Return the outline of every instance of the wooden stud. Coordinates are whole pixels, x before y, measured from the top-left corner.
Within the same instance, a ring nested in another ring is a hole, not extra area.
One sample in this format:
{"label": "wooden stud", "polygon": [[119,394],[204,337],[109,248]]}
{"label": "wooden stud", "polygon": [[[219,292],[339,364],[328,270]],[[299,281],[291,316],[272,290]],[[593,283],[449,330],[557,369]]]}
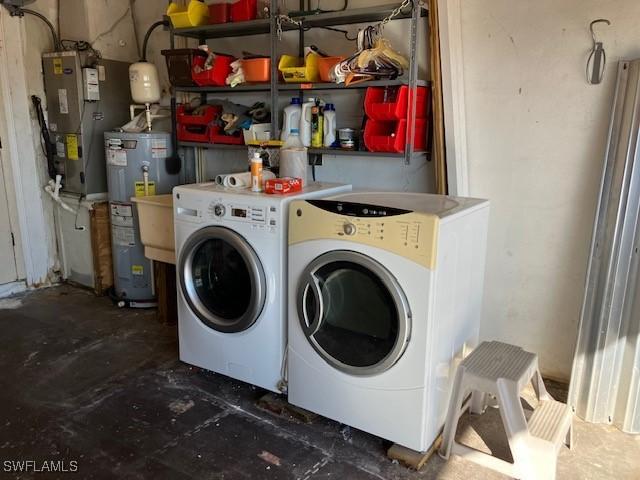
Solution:
{"label": "wooden stud", "polygon": [[428,10],[429,26],[429,41],[431,81],[432,88],[431,93],[432,103],[433,133],[432,154],[435,170],[436,193],[441,194],[447,194],[447,180],[446,157],[444,131],[444,117],[441,64],[440,45],[438,5],[438,0],[429,0]]}
{"label": "wooden stud", "polygon": [[110,219],[109,205],[108,202],[96,202],[89,211],[90,217],[90,232],[94,274],[94,292],[98,295],[104,295],[108,289],[112,287],[114,282],[113,271]]}
{"label": "wooden stud", "polygon": [[271,393],[263,395],[257,402],[257,405],[260,409],[279,416],[300,421],[304,423],[311,423],[317,416],[317,414],[295,406],[290,404],[281,396]]}
{"label": "wooden stud", "polygon": [[175,265],[157,261],[153,261],[157,301],[157,320],[162,323],[173,324],[177,323],[177,301],[176,274]]}
{"label": "wooden stud", "polygon": [[392,445],[388,450],[387,453],[388,458],[395,460],[404,465],[417,471],[421,469],[431,457],[439,448],[442,441],[442,436],[439,435],[429,449],[424,452],[419,452],[397,444]]}

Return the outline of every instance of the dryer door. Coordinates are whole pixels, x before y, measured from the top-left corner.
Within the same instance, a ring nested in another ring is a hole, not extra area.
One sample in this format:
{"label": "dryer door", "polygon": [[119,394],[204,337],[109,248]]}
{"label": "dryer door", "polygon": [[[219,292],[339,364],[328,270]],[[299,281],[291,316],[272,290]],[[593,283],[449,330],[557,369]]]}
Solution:
{"label": "dryer door", "polygon": [[192,311],[210,328],[223,332],[239,332],[247,329],[254,324],[261,313],[265,302],[266,292],[265,277],[261,262],[253,249],[244,238],[227,228],[214,226],[204,228],[194,233],[185,243],[178,262],[179,281],[182,292]]}
{"label": "dryer door", "polygon": [[380,373],[392,367],[403,354],[410,336],[411,314],[406,297],[394,276],[378,262],[360,253],[340,250],[329,252],[318,257],[307,267],[299,285],[297,295],[298,313],[302,328],[314,349],[330,364],[343,372],[355,375],[370,375]]}

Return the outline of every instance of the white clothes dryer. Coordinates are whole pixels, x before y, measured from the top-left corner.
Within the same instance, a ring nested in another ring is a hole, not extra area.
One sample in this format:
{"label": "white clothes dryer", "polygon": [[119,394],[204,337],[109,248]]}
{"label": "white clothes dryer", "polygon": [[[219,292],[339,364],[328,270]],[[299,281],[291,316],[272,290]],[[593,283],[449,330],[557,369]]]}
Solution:
{"label": "white clothes dryer", "polygon": [[230,189],[211,183],[179,186],[173,189],[178,285],[178,310],[179,354],[182,361],[273,391],[279,391],[286,347],[286,325],[287,211],[289,203],[295,198],[318,198],[352,190],[350,185],[313,183],[296,194],[270,195],[252,192],[247,189]]}
{"label": "white clothes dryer", "polygon": [[426,451],[435,440],[444,423],[456,364],[478,341],[482,298],[489,205],[486,200],[406,193],[353,193],[322,200],[294,201],[290,207],[289,242],[289,337],[288,364],[289,401],[296,405],[418,451]]}

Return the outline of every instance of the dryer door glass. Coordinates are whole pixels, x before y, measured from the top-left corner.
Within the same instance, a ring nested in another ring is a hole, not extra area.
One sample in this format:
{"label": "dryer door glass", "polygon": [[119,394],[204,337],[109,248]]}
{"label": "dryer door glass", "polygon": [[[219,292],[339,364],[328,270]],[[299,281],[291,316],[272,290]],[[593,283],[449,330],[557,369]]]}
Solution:
{"label": "dryer door glass", "polygon": [[255,322],[262,310],[265,298],[265,281],[262,267],[256,254],[243,238],[234,232],[221,227],[210,227],[199,231],[190,238],[183,248],[179,264],[181,285],[184,296],[192,310],[205,324],[214,329],[225,332],[237,332],[247,329]]}
{"label": "dryer door glass", "polygon": [[318,257],[307,270],[299,292],[299,312],[303,329],[312,345],[323,358],[337,368],[351,374],[368,375],[385,371],[397,361],[404,351],[410,330],[410,314],[406,297],[389,271],[373,259],[355,252],[335,251]]}

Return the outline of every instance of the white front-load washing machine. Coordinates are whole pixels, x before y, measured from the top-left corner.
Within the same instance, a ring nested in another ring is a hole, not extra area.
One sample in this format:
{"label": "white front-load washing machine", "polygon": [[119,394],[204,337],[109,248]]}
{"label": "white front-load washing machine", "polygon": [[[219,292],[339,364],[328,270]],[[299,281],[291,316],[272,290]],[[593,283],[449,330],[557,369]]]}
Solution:
{"label": "white front-load washing machine", "polygon": [[288,372],[289,402],[296,405],[418,451],[424,451],[431,446],[443,426],[456,363],[478,342],[489,209],[487,200],[405,193],[354,193],[321,200],[294,201],[290,207],[289,240],[289,328]]}
{"label": "white front-load washing machine", "polygon": [[318,198],[352,190],[351,186],[332,184],[313,183],[300,192],[284,195],[270,195],[252,192],[247,189],[229,189],[211,183],[180,186],[173,189],[178,285],[178,312],[179,354],[182,361],[273,391],[278,391],[282,375],[284,353],[286,349],[286,278],[288,205],[295,198]]}

